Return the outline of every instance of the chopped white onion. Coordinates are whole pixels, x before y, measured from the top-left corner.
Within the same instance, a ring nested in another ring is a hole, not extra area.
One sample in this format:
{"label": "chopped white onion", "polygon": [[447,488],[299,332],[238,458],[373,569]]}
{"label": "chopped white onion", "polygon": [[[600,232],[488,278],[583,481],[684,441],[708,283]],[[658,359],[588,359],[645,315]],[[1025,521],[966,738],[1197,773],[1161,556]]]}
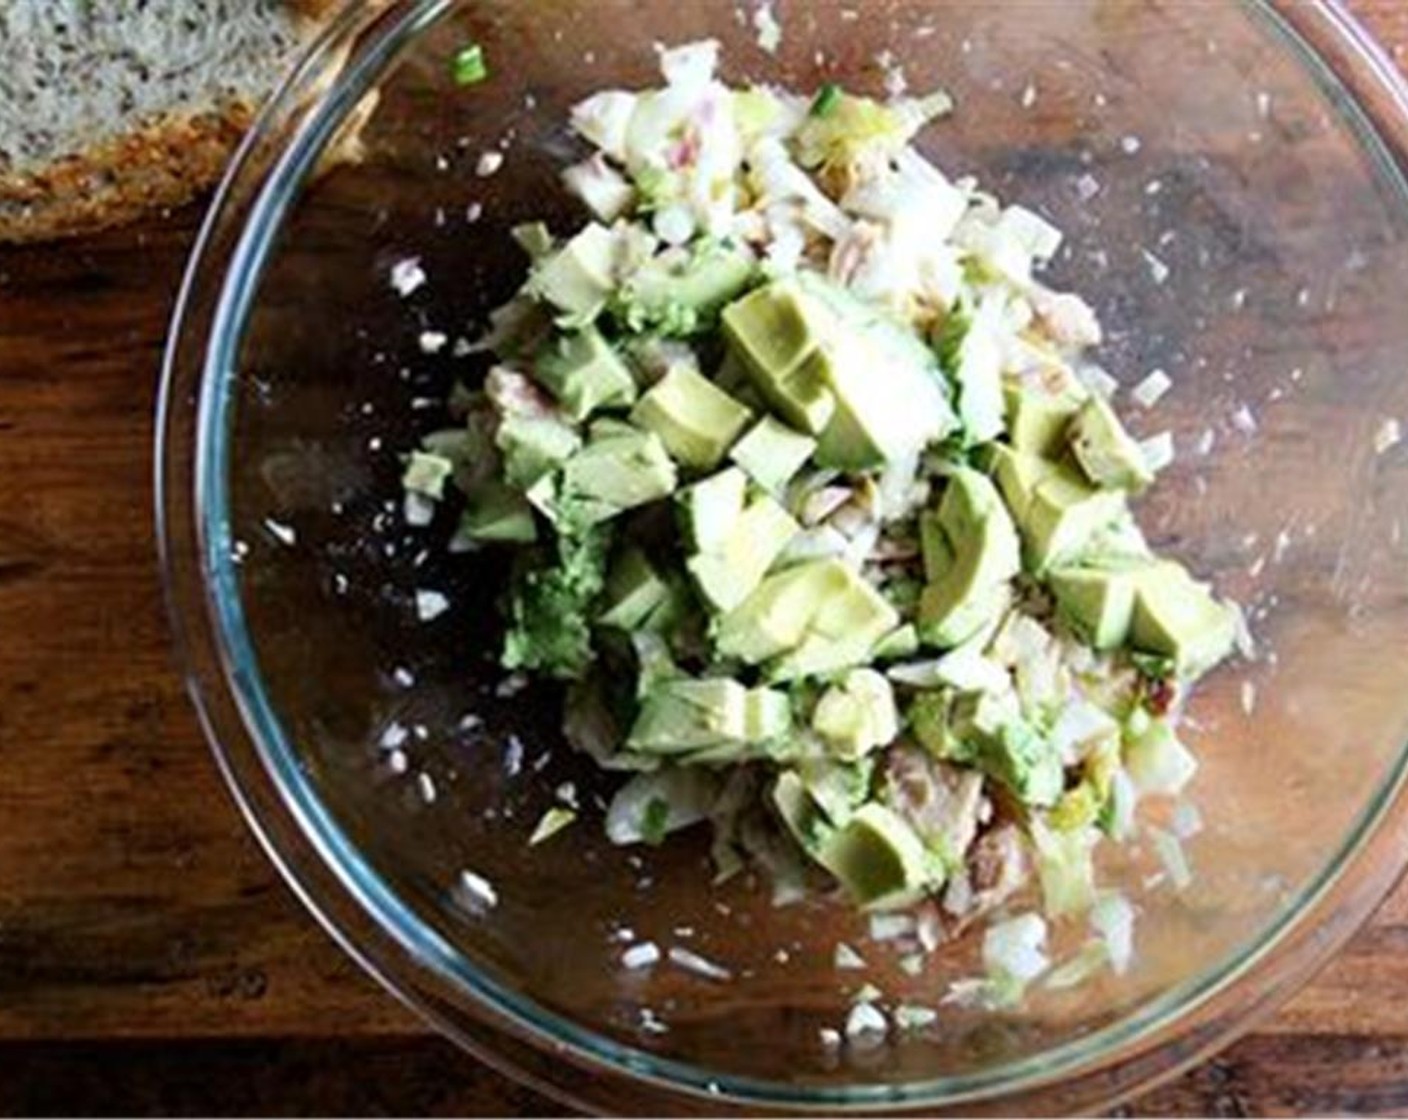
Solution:
{"label": "chopped white onion", "polygon": [[1049,968],[1049,960],[1046,954],[1047,923],[1039,914],[1029,912],[987,927],[983,941],[982,952],[984,964],[989,973],[1008,975],[1020,982],[1030,981]]}

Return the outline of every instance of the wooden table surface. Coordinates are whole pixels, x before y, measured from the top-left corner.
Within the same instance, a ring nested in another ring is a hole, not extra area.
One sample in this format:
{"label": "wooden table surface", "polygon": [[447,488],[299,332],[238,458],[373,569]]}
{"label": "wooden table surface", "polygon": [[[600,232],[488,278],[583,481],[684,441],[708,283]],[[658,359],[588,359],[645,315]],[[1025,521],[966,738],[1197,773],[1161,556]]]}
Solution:
{"label": "wooden table surface", "polygon": [[[0,1113],[379,1113],[544,1114],[554,1106],[456,1052],[376,987],[337,949],[291,896],[250,837],[216,773],[174,666],[156,572],[150,499],[152,414],[163,331],[199,213],[193,210],[78,243],[0,251],[0,755],[6,776],[0,784]],[[1136,1102],[1133,1110],[1154,1115],[1408,1112],[1408,893],[1407,885],[1296,1000],[1217,1060]],[[1398,59],[1408,41],[1408,6],[1400,0],[1361,0],[1353,6]]]}

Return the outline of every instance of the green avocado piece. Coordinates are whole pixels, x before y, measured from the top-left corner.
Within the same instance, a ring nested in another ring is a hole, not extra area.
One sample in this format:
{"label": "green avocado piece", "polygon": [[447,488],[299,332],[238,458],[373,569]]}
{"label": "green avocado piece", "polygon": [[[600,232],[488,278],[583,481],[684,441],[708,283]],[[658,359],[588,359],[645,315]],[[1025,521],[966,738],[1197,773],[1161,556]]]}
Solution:
{"label": "green avocado piece", "polygon": [[1032,570],[1041,575],[1052,567],[1073,565],[1083,557],[1096,536],[1127,514],[1124,492],[1097,488],[1090,485],[1071,468],[1061,466],[1038,483],[1023,518],[1028,557]]}
{"label": "green avocado piece", "polygon": [[1231,653],[1236,637],[1236,617],[1232,608],[1217,601],[1206,587],[1194,581],[1182,566],[1170,561],[1161,561],[1144,572],[1140,578],[1131,625],[1131,643],[1136,649],[1170,658],[1179,677],[1191,679],[1209,670]]}
{"label": "green avocado piece", "polygon": [[428,451],[413,450],[407,459],[402,478],[402,485],[405,490],[437,500],[443,499],[445,483],[453,477],[455,464],[449,457]]}
{"label": "green avocado piece", "polygon": [[629,749],[644,753],[678,757],[688,755],[691,762],[723,763],[747,758],[747,747],[787,735],[792,727],[790,700],[785,693],[763,687],[749,689],[731,678],[692,679],[681,677],[659,678],[642,698],[640,709],[626,741]]}
{"label": "green avocado piece", "polygon": [[645,696],[627,739],[627,747],[647,753],[676,754],[712,746],[721,742],[742,742],[746,740],[746,688],[737,681],[726,678],[698,680],[682,678],[660,682]]}
{"label": "green avocado piece", "polygon": [[835,566],[822,568],[816,563],[798,565],[766,577],[748,597],[719,621],[715,637],[716,647],[721,656],[739,659],[749,664],[759,664],[792,649],[802,641],[810,624],[818,596],[838,594],[845,584]]}
{"label": "green avocado piece", "polygon": [[1037,488],[1044,481],[1060,470],[1059,464],[1032,454],[1015,450],[1003,444],[991,444],[986,450],[986,468],[995,480],[1012,515],[1019,525],[1024,523]]}
{"label": "green avocado piece", "polygon": [[1046,581],[1056,600],[1059,613],[1081,639],[1097,650],[1111,650],[1124,645],[1129,636],[1142,568],[1114,568],[1075,567],[1052,569]]}
{"label": "green avocado piece", "polygon": [[920,647],[917,631],[913,624],[905,623],[882,637],[873,647],[873,655],[876,660],[891,661],[910,657],[917,653]]}
{"label": "green avocado piece", "polygon": [[618,556],[609,571],[606,584],[606,596],[607,606],[598,617],[598,623],[630,632],[641,626],[669,599],[670,589],[642,550],[633,547],[627,549]]}
{"label": "green avocado piece", "polygon": [[572,426],[552,416],[540,417],[508,415],[500,422],[496,436],[496,444],[503,453],[505,479],[514,486],[525,491],[580,450],[582,438]]}
{"label": "green avocado piece", "polygon": [[976,471],[962,467],[951,476],[935,515],[920,525],[928,581],[920,598],[916,625],[922,641],[944,648],[963,643],[1010,605],[1012,596],[1008,581],[1021,570],[1020,544],[1013,524],[992,481]]}
{"label": "green avocado piece", "polygon": [[687,544],[694,552],[705,553],[723,550],[744,507],[748,480],[743,471],[737,468],[728,468],[685,487],[678,495],[682,524]]}
{"label": "green avocado piece", "polygon": [[749,743],[762,743],[785,736],[792,730],[792,712],[790,699],[785,693],[767,687],[757,687],[749,690],[745,698],[744,723],[744,738]]}
{"label": "green avocado piece", "polygon": [[827,689],[820,698],[812,716],[812,726],[831,752],[843,759],[857,759],[875,748],[892,742],[898,734],[898,714],[889,680],[873,669],[857,668],[849,671],[841,681]]}
{"label": "green avocado piece", "polygon": [[1082,397],[1074,392],[1049,393],[1036,386],[1025,386],[1008,383],[1004,388],[1007,428],[1012,449],[1019,452],[1044,458],[1059,459],[1066,451],[1068,430],[1072,420],[1082,408]]}
{"label": "green avocado piece", "polygon": [[619,511],[664,498],[673,492],[677,483],[675,467],[660,439],[652,433],[621,425],[617,428],[595,429],[589,443],[563,464],[563,488],[566,496],[604,503]]}
{"label": "green avocado piece", "polygon": [[919,516],[920,542],[925,581],[932,583],[941,579],[955,564],[955,555],[936,510],[925,510]]}
{"label": "green avocado piece", "polygon": [[712,326],[722,308],[746,289],[756,276],[756,261],[746,252],[721,245],[715,245],[691,256],[681,267],[667,267],[657,258],[648,262],[627,281],[620,295],[621,314],[629,329],[640,332],[663,324],[674,334],[690,335]]}
{"label": "green avocado piece", "polygon": [[815,457],[818,465],[845,470],[865,470],[919,451],[929,443],[946,435],[954,423],[935,355],[907,329],[840,286],[816,274],[802,273],[796,278],[818,347],[802,367],[811,367],[835,397],[835,411],[822,432]]}
{"label": "green avocado piece", "polygon": [[757,586],[780,553],[800,530],[800,526],[775,499],[768,495],[757,495],[735,520],[718,550],[699,553],[688,558],[685,565],[705,601],[717,611],[727,611],[737,605]]}
{"label": "green avocado piece", "polygon": [[980,760],[982,766],[1010,788],[1024,804],[1041,807],[1055,805],[1064,790],[1064,775],[1059,753],[1026,722],[1015,721],[1007,723],[983,751]]}
{"label": "green avocado piece", "polygon": [[788,484],[817,448],[816,440],[793,430],[769,415],[765,415],[730,450],[729,457],[759,485],[776,496],[781,494]]}
{"label": "green avocado piece", "polygon": [[840,761],[829,758],[806,757],[795,762],[796,772],[808,794],[830,823],[836,826],[844,826],[858,808],[869,800],[874,770],[874,758],[866,758],[853,761]]}
{"label": "green avocado piece", "polygon": [[461,517],[457,535],[481,542],[503,542],[528,543],[537,539],[537,531],[531,506],[521,492],[503,484],[485,483],[475,488],[466,498],[466,505]]}
{"label": "green avocado piece", "polygon": [[835,594],[816,604],[802,641],[794,648],[768,665],[765,674],[770,681],[782,681],[811,676],[823,677],[869,661],[876,643],[899,624],[899,616],[892,606],[871,584],[850,568],[833,559],[818,562],[839,568],[839,587]]}
{"label": "green avocado piece", "polygon": [[998,492],[990,480],[979,472],[968,468],[960,468],[951,474],[938,506],[937,520],[956,562],[962,562],[969,541],[978,540],[978,579],[984,583],[1011,578],[1020,570],[1020,547],[1015,528]]}
{"label": "green avocado piece", "polygon": [[1012,606],[1013,592],[1010,584],[1002,583],[977,587],[956,577],[936,584],[927,585],[921,595],[916,626],[922,643],[942,649],[948,649],[962,644],[981,631],[990,622]]}
{"label": "green avocado piece", "polygon": [[954,702],[950,713],[953,732],[963,744],[951,757],[976,765],[1009,788],[1025,805],[1050,806],[1057,802],[1064,791],[1064,773],[1060,756],[1056,749],[1024,719],[1014,698],[986,692],[960,695]]}
{"label": "green avocado piece", "polygon": [[535,268],[529,282],[529,291],[540,299],[553,305],[577,322],[590,322],[602,309],[615,287],[613,276],[616,248],[614,236],[607,228],[592,222],[555,253],[542,259]]}
{"label": "green avocado piece", "polygon": [[831,418],[836,403],[819,370],[807,363],[819,344],[804,297],[792,284],[774,283],[758,289],[726,306],[721,315],[726,339],[765,399],[791,425],[812,436],[822,434]]}
{"label": "green avocado piece", "polygon": [[844,826],[825,835],[815,849],[815,859],[833,874],[857,904],[866,909],[888,908],[906,905],[918,899],[931,879],[932,869],[923,842],[911,826],[892,810],[878,802],[868,802],[858,807]]}
{"label": "green avocado piece", "polygon": [[558,334],[541,348],[536,357],[534,372],[536,379],[550,390],[574,420],[581,421],[599,408],[627,407],[635,401],[637,394],[635,381],[625,363],[593,325],[578,331]]}
{"label": "green avocado piece", "polygon": [[710,470],[717,466],[751,419],[750,411],[695,370],[685,365],[678,365],[672,369],[637,402],[630,416],[634,423],[657,434],[675,459],[688,468]]}
{"label": "green avocado piece", "polygon": [[784,770],[776,777],[770,795],[770,799],[780,818],[801,847],[810,855],[815,856],[821,844],[833,832],[833,826],[826,818],[820,806],[812,796],[801,776],[794,771]]}
{"label": "green avocado piece", "polygon": [[1069,427],[1070,446],[1084,473],[1095,486],[1140,492],[1153,482],[1154,475],[1139,444],[1128,434],[1106,400],[1093,394],[1079,409]]}
{"label": "green avocado piece", "polygon": [[938,759],[972,763],[975,758],[975,748],[960,736],[953,717],[957,698],[951,690],[944,689],[919,692],[911,701],[906,711],[908,730],[924,749]]}
{"label": "green avocado piece", "polygon": [[749,664],[770,663],[767,676],[776,681],[840,670],[867,661],[874,643],[899,624],[898,614],[863,578],[838,560],[831,558],[802,563],[768,576],[741,602],[719,620],[714,640],[720,656],[737,658]]}
{"label": "green avocado piece", "polygon": [[831,391],[835,404],[832,416],[821,434],[815,454],[818,466],[848,471],[860,471],[883,466],[892,450],[906,443],[906,430],[910,425],[907,409],[917,405],[898,403],[896,399],[875,390],[874,377],[877,358],[862,336],[850,334],[841,327],[807,362],[815,368],[815,374]]}

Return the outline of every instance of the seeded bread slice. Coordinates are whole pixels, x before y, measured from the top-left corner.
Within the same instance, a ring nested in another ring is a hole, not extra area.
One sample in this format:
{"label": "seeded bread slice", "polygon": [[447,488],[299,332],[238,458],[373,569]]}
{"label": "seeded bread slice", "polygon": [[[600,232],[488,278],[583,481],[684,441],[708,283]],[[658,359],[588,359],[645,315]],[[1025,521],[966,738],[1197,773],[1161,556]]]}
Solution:
{"label": "seeded bread slice", "polygon": [[0,181],[0,242],[31,241],[92,231],[126,221],[150,209],[182,204],[216,179],[259,106],[293,62],[299,49],[326,19],[336,0],[121,0],[0,0]]}

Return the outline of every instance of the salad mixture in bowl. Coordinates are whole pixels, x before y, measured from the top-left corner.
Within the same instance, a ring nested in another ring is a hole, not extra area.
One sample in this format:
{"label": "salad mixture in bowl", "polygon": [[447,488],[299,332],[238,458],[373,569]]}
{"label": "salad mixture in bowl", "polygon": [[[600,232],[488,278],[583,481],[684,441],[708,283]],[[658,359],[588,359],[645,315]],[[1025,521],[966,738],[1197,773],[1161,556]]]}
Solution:
{"label": "salad mixture in bowl", "polygon": [[[1205,1053],[1307,974],[1363,917],[1402,864],[1408,697],[1408,564],[1404,564],[1408,188],[1386,152],[1408,137],[1408,116],[1328,8],[1307,5],[1027,4],[643,4],[635,0],[397,0],[351,7],[257,126],[215,205],[182,296],[166,370],[159,491],[164,564],[185,665],[218,757],[256,831],[309,906],[375,976],[459,1043],[586,1109],[1091,1111]],[[318,170],[355,130],[361,159]]]}
{"label": "salad mixture in bowl", "polygon": [[[661,49],[662,88],[597,92],[572,108],[570,127],[594,149],[561,175],[590,217],[575,231],[524,223],[512,231],[530,261],[524,284],[464,353],[484,356],[482,377],[461,383],[451,404],[461,423],[429,434],[404,468],[407,519],[425,524],[444,503],[458,519],[450,550],[492,550],[513,568],[500,655],[505,669],[567,682],[563,733],[573,747],[625,778],[603,816],[612,843],[659,844],[673,831],[708,824],[716,883],[754,863],[772,877],[778,901],[835,888],[867,911],[919,911],[935,941],[991,914],[984,978],[957,983],[946,998],[1010,1003],[1034,977],[1069,986],[1102,966],[1129,967],[1132,907],[1123,894],[1098,890],[1095,849],[1129,840],[1141,798],[1177,798],[1197,766],[1176,733],[1182,699],[1198,678],[1249,641],[1237,610],[1147,543],[1128,505],[1173,458],[1171,436],[1132,439],[1108,399],[1117,382],[1088,357],[1102,330],[1087,302],[1038,278],[1063,239],[1040,215],[943,174],[910,141],[952,105],[944,92],[880,102],[827,84],[810,96],[764,86],[730,89],[716,79],[717,41]],[[1046,919],[1090,921],[1091,935],[1072,959],[1048,973]],[[577,819],[574,808],[549,808],[526,841],[543,844]],[[1175,832],[1154,831],[1171,877],[1187,876]],[[1151,405],[1163,388],[1156,376],[1134,392]]]}

